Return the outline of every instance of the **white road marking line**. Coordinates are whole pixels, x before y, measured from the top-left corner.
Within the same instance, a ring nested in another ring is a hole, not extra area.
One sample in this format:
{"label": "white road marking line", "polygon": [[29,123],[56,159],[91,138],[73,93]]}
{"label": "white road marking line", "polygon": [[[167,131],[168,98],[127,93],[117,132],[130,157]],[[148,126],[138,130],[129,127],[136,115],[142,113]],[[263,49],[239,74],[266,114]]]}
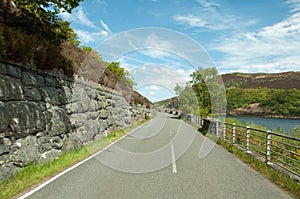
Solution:
{"label": "white road marking line", "polygon": [[[177,173],[176,161],[175,156],[174,148],[173,141],[171,141],[171,151],[172,165],[172,171],[173,173]],[[172,137],[172,133],[173,135],[171,128],[169,132],[171,137]]]}
{"label": "white road marking line", "polygon": [[152,121],[152,120],[149,121],[140,126],[128,133],[124,135],[124,136],[108,145],[92,155],[78,163],[70,167],[58,174],[41,184],[36,187],[28,192],[19,197],[18,199],[24,199],[28,197],[34,193],[38,191],[49,184],[65,174],[79,166],[84,163],[93,158],[102,152],[106,150],[114,144],[122,140],[127,136],[134,132],[136,130],[142,127]]}
{"label": "white road marking line", "polygon": [[172,171],[173,173],[177,173],[177,171],[176,162],[174,149],[173,142],[171,142],[171,149],[172,163]]}

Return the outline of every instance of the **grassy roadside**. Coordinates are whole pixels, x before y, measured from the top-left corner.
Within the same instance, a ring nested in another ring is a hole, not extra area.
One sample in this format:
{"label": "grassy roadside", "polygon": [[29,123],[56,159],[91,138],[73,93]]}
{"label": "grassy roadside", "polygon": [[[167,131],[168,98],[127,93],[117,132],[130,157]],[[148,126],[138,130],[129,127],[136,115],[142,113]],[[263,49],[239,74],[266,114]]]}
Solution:
{"label": "grassy roadside", "polygon": [[215,142],[219,145],[223,147],[228,151],[232,153],[238,158],[242,161],[250,166],[255,170],[259,172],[279,187],[288,192],[292,196],[296,198],[300,198],[300,182],[297,182],[284,174],[274,169],[263,162],[233,146],[232,144],[222,140],[211,134],[206,134],[206,138],[207,137]]}
{"label": "grassy roadside", "polygon": [[75,164],[88,157],[92,154],[98,151],[112,142],[119,139],[126,134],[141,125],[147,122],[150,119],[137,123],[136,123],[129,127],[122,130],[117,130],[108,135],[107,137],[96,141],[91,142],[84,146],[79,150],[63,154],[63,155],[56,159],[45,164],[39,165],[31,165],[26,167],[19,172],[14,178],[4,181],[0,183],[0,198],[11,198],[39,184],[69,167]]}

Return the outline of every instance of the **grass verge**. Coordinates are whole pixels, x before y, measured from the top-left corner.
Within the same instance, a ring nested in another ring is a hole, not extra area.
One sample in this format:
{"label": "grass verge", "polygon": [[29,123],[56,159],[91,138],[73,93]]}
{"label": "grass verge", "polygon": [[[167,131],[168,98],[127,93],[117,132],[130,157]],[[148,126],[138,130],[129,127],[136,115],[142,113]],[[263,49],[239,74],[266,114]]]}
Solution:
{"label": "grass verge", "polygon": [[223,147],[228,151],[232,153],[242,161],[250,166],[255,170],[259,172],[279,187],[286,191],[292,196],[296,198],[300,198],[300,183],[292,179],[286,175],[274,169],[263,162],[259,160],[253,156],[233,146],[232,144],[222,140],[213,135],[209,134],[206,134],[206,136],[214,141],[218,140],[216,141],[217,144],[222,146]]}
{"label": "grass verge", "polygon": [[150,119],[137,123],[136,123],[129,127],[122,130],[117,130],[108,135],[106,138],[91,142],[85,145],[79,150],[63,154],[58,158],[45,164],[39,165],[32,165],[28,166],[23,169],[13,178],[4,181],[0,183],[0,198],[6,199],[7,198],[11,198],[18,195],[35,186],[41,183],[69,167],[75,164],[88,157],[92,154],[98,151],[109,144],[115,141],[134,129],[148,121]]}

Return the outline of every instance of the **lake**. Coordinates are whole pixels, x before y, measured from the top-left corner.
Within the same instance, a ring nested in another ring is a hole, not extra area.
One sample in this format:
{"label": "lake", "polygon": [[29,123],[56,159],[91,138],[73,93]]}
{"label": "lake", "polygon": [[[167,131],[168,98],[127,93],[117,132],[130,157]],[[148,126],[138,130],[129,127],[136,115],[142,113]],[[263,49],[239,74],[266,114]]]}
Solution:
{"label": "lake", "polygon": [[262,126],[267,127],[270,131],[279,127],[283,128],[286,134],[290,134],[294,128],[298,125],[300,125],[300,119],[291,119],[273,118],[254,117],[250,116],[227,116],[233,118],[234,118],[242,122],[243,123],[253,123]]}

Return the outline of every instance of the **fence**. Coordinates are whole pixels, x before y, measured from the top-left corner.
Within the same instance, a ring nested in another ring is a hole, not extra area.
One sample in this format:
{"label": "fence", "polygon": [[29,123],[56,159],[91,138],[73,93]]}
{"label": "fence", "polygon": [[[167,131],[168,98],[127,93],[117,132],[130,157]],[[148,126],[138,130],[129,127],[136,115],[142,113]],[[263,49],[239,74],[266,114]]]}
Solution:
{"label": "fence", "polygon": [[222,122],[214,120],[206,119],[202,119],[201,123],[194,119],[197,116],[191,116],[187,119],[191,122],[203,128],[208,129],[211,133],[228,142],[239,148],[243,149],[247,153],[255,156],[264,161],[269,165],[277,169],[286,171],[290,174],[300,180],[300,139],[286,135],[264,130],[253,128],[249,126],[242,126],[230,123]]}

